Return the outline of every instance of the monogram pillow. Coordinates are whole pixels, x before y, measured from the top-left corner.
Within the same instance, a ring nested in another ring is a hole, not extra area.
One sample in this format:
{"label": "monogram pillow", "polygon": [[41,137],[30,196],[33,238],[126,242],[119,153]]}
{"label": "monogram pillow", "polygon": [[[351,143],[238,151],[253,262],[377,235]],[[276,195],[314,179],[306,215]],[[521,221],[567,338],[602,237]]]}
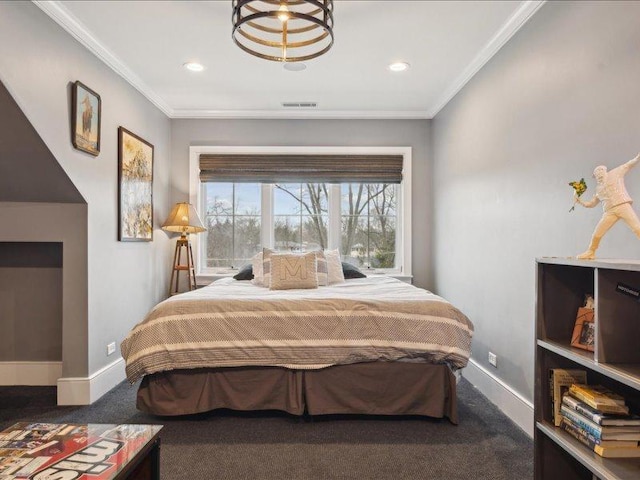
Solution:
{"label": "monogram pillow", "polygon": [[275,290],[298,289],[312,289],[318,287],[317,264],[317,259],[315,251],[304,254],[270,254],[270,260],[271,274],[270,289]]}

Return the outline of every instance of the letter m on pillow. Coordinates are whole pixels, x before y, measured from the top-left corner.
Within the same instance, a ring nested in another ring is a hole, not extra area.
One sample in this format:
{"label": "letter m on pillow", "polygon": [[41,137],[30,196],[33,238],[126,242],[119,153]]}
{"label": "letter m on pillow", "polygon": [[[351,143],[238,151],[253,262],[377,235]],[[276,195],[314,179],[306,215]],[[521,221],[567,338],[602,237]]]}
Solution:
{"label": "letter m on pillow", "polygon": [[296,258],[288,257],[283,259],[279,273],[281,280],[285,281],[294,279],[305,280],[309,279],[309,273],[307,268],[307,264],[302,257]]}
{"label": "letter m on pillow", "polygon": [[307,288],[318,288],[317,262],[315,253],[310,252],[303,255],[285,254],[271,255],[271,281],[270,288],[273,290],[292,289]]}

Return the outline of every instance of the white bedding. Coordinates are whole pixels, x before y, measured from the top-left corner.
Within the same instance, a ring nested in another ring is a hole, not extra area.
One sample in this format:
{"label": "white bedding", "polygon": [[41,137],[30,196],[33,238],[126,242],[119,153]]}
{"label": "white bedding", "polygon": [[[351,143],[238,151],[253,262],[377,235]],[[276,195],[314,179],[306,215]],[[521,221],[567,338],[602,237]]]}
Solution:
{"label": "white bedding", "polygon": [[173,299],[200,298],[207,298],[214,294],[219,297],[226,296],[238,299],[261,299],[265,298],[284,299],[299,299],[302,293],[305,299],[335,299],[335,298],[368,300],[374,298],[383,299],[388,301],[429,300],[442,298],[426,290],[418,288],[389,276],[377,275],[364,278],[350,279],[342,283],[326,286],[321,286],[316,289],[292,290],[271,290],[265,287],[255,285],[248,281],[237,281],[230,277],[220,279],[203,288],[184,293]]}

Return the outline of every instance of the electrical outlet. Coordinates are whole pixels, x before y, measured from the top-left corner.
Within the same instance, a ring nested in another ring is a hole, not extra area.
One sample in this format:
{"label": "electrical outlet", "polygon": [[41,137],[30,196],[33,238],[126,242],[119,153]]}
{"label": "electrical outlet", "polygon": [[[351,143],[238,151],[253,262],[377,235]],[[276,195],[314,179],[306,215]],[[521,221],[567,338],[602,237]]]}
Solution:
{"label": "electrical outlet", "polygon": [[107,356],[109,356],[115,353],[116,347],[115,341],[107,345]]}
{"label": "electrical outlet", "polygon": [[497,355],[491,352],[489,352],[488,355],[488,360],[491,365],[497,368]]}

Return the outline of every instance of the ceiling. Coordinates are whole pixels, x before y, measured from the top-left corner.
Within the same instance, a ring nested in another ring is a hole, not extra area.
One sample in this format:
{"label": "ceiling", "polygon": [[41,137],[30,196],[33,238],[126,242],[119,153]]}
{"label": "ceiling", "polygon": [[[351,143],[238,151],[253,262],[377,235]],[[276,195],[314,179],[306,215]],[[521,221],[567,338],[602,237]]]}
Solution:
{"label": "ceiling", "polygon": [[[327,54],[306,62],[306,71],[285,71],[283,64],[256,58],[240,50],[231,39],[231,0],[206,1],[34,1],[38,6],[172,118],[432,118],[537,10],[544,1],[382,1],[334,0],[334,46]],[[284,108],[281,102],[317,102],[317,109]],[[411,69],[401,73],[390,72],[386,66],[395,61],[409,62]],[[196,60],[207,67],[197,74],[183,68],[183,63]]]}

